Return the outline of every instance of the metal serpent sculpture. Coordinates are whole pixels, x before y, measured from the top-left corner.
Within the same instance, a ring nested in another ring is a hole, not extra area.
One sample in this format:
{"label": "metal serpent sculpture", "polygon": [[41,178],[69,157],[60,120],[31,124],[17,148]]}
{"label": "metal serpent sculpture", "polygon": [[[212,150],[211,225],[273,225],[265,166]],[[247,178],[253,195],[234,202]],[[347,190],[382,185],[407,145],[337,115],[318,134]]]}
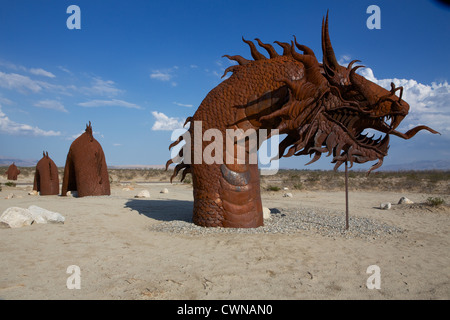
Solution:
{"label": "metal serpent sculpture", "polygon": [[[324,152],[331,156],[335,171],[342,163],[364,163],[368,161],[377,161],[369,171],[379,168],[388,152],[390,135],[394,135],[404,139],[410,139],[419,131],[424,129],[434,133],[439,133],[426,126],[418,126],[404,133],[395,130],[409,112],[409,105],[402,98],[403,88],[391,84],[390,90],[386,90],[355,72],[361,65],[354,66],[359,60],[352,61],[346,67],[339,65],[332,47],[328,30],[328,14],[322,21],[322,44],[323,62],[319,63],[313,51],[305,45],[299,44],[295,38],[290,44],[275,41],[284,51],[279,55],[272,45],[256,40],[259,46],[268,52],[269,58],[260,53],[253,42],[243,39],[249,46],[253,60],[248,60],[238,55],[226,57],[239,63],[228,68],[224,73],[232,72],[231,76],[209,92],[193,116],[185,121],[190,124],[188,132],[170,145],[169,150],[187,139],[194,141],[196,132],[203,134],[211,127],[225,134],[227,129],[240,129],[245,130],[277,129],[286,136],[279,145],[279,157],[309,155],[314,157],[308,164],[318,160]],[[258,164],[247,161],[254,151],[246,144],[246,161],[242,162],[234,156],[233,161],[225,161],[226,151],[224,145],[223,162],[200,163],[187,159],[186,150],[194,157],[208,148],[208,141],[201,140],[201,148],[191,143],[190,148],[184,147],[178,156],[168,161],[166,167],[180,159],[174,170],[172,178],[182,171],[182,181],[188,172],[192,174],[194,199],[193,222],[199,226],[248,228],[263,226],[263,221]],[[362,133],[367,127],[384,134],[384,138],[374,139]],[[235,141],[234,151],[240,148]],[[201,123],[201,131],[196,125]]]}

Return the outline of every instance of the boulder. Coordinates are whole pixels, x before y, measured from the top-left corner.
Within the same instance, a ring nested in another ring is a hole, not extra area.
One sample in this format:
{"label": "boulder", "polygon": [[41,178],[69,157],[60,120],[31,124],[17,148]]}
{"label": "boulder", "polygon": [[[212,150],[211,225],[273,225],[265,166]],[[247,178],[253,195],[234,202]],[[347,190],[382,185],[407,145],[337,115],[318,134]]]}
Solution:
{"label": "boulder", "polygon": [[405,197],[401,197],[398,203],[399,204],[413,204],[414,202],[409,199]]}
{"label": "boulder", "polygon": [[150,194],[148,190],[143,190],[139,192],[138,195],[135,196],[135,198],[150,198]]}
{"label": "boulder", "polygon": [[164,193],[165,194],[169,193],[168,189],[166,188],[165,188],[161,190],[160,193]]}
{"label": "boulder", "polygon": [[28,209],[31,213],[36,223],[64,223],[65,219],[66,218],[59,213],[50,211],[46,209],[33,205],[28,208]]}
{"label": "boulder", "polygon": [[0,217],[0,228],[8,227],[13,228],[18,228],[36,223],[40,224],[47,223],[64,223],[65,219],[61,214],[44,209],[34,205],[33,205],[26,209],[18,207],[11,207],[5,210]]}
{"label": "boulder", "polygon": [[380,209],[384,210],[388,210],[391,209],[391,203],[389,202],[385,203],[381,203],[380,205]]}
{"label": "boulder", "polygon": [[33,223],[34,219],[30,211],[27,209],[22,208],[18,207],[10,207],[4,211],[0,217],[0,221],[1,223],[6,224],[11,228],[19,228],[25,226],[31,225]]}
{"label": "boulder", "polygon": [[263,219],[270,219],[271,217],[271,212],[269,208],[265,207],[263,207]]}
{"label": "boulder", "polygon": [[292,193],[284,193],[283,197],[287,197],[292,198],[293,197]]}

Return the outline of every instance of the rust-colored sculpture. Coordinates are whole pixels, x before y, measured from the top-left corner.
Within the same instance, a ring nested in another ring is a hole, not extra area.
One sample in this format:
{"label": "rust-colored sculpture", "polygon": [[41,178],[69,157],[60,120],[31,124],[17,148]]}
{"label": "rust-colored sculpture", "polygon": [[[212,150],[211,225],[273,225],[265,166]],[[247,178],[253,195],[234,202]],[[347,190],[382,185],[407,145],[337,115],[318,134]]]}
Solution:
{"label": "rust-colored sculpture", "polygon": [[8,169],[5,173],[6,176],[7,174],[7,179],[10,180],[17,180],[18,175],[20,174],[20,170],[17,167],[14,162],[8,167]]}
{"label": "rust-colored sculpture", "polygon": [[48,155],[48,152],[43,152],[43,158],[37,163],[35,173],[34,181],[33,190],[40,192],[40,195],[59,195],[59,182],[58,169],[56,165],[53,161]]}
{"label": "rust-colored sculpture", "polygon": [[91,123],[89,122],[84,133],[71,144],[69,152],[66,161],[61,195],[65,196],[68,191],[77,191],[78,197],[91,196],[110,195],[110,188],[109,177],[106,163],[104,153],[100,144],[93,136]]}
{"label": "rust-colored sculpture", "polygon": [[[409,112],[409,106],[402,98],[403,88],[391,84],[391,90],[386,90],[355,72],[360,66],[353,66],[358,60],[352,61],[347,67],[339,66],[329,38],[328,15],[322,22],[322,41],[323,63],[319,63],[311,49],[294,41],[290,44],[274,41],[283,48],[283,55],[278,54],[272,46],[255,39],[269,54],[269,58],[258,52],[253,42],[243,39],[250,47],[253,60],[248,60],[240,56],[225,56],[239,63],[228,68],[225,73],[232,71],[231,76],[209,92],[193,116],[188,118],[190,141],[194,141],[194,126],[196,121],[202,121],[202,133],[211,128],[216,128],[224,134],[226,129],[278,129],[280,134],[287,135],[279,146],[279,157],[288,157],[294,155],[314,155],[308,164],[318,160],[323,152],[332,155],[336,170],[343,162],[356,163],[379,160],[370,168],[369,172],[381,166],[388,150],[390,134],[409,140],[419,131],[424,129],[434,133],[438,132],[425,126],[418,126],[403,134],[395,129]],[[173,178],[183,169],[182,180],[188,172],[192,174],[194,199],[193,223],[201,226],[242,227],[257,227],[263,225],[258,166],[247,162],[241,164],[236,161],[229,163],[224,159],[223,164],[214,163],[210,164],[190,162],[185,159],[174,168]],[[376,140],[362,134],[363,129],[371,128],[384,134],[385,138]],[[186,139],[181,136],[169,149]],[[202,141],[202,151],[210,143]],[[196,157],[193,142],[190,151]],[[175,161],[167,161],[166,168]],[[295,48],[304,53],[296,53]],[[247,149],[247,157],[251,152]],[[399,90],[399,96],[394,95]]]}

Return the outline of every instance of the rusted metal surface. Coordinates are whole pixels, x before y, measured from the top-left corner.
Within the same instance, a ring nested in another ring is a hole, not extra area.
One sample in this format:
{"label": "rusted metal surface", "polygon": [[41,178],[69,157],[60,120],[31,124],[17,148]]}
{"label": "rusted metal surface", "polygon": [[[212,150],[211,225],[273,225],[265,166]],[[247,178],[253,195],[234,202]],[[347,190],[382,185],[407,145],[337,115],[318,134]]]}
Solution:
{"label": "rusted metal surface", "polygon": [[[331,157],[336,169],[346,161],[350,164],[377,161],[368,172],[379,168],[388,152],[390,135],[410,140],[420,130],[438,133],[427,126],[418,126],[404,133],[395,130],[409,112],[409,104],[402,99],[403,88],[392,85],[389,91],[356,73],[358,60],[351,61],[348,66],[341,66],[336,59],[329,35],[328,15],[322,21],[322,45],[323,63],[319,62],[312,50],[295,39],[289,43],[274,41],[282,48],[283,53],[278,54],[273,46],[256,39],[258,45],[267,51],[269,58],[259,52],[253,42],[243,39],[250,48],[252,59],[247,59],[237,55],[226,57],[239,63],[228,68],[225,73],[232,72],[231,76],[209,92],[193,116],[188,118],[190,141],[194,141],[194,126],[196,122],[202,121],[201,133],[212,128],[219,130],[224,136],[227,129],[239,129],[246,130],[277,129],[286,136],[279,146],[279,157],[309,155],[313,157],[310,163],[318,160],[324,153]],[[193,178],[194,202],[193,222],[198,225],[212,227],[257,227],[263,225],[258,168],[257,164],[239,163],[236,158],[231,162],[206,164],[183,160],[175,168],[173,178],[182,171],[182,179],[190,172]],[[363,131],[369,128],[379,132],[384,138],[368,137]],[[175,146],[185,139],[181,137],[169,146]],[[201,150],[205,150],[209,142],[202,141]],[[191,154],[198,152],[192,144]],[[169,159],[167,166],[175,161]]]}
{"label": "rusted metal surface", "polygon": [[59,195],[59,180],[58,169],[56,165],[50,157],[49,158],[48,152],[43,152],[43,156],[41,160],[37,163],[35,173],[33,186],[33,190],[40,192],[40,195]]}
{"label": "rusted metal surface", "polygon": [[20,173],[20,171],[15,164],[16,163],[12,163],[8,168],[6,172],[5,171],[5,175],[7,175],[7,179],[10,180],[17,180],[18,176]]}
{"label": "rusted metal surface", "polygon": [[345,225],[345,229],[348,230],[349,228],[349,207],[348,188],[348,165],[346,160],[345,165],[345,198],[346,208]]}
{"label": "rusted metal surface", "polygon": [[91,123],[89,122],[84,133],[71,144],[67,157],[65,167],[61,195],[65,196],[68,191],[77,191],[78,197],[91,196],[110,195],[110,185],[108,172],[104,153],[100,144],[93,136]]}

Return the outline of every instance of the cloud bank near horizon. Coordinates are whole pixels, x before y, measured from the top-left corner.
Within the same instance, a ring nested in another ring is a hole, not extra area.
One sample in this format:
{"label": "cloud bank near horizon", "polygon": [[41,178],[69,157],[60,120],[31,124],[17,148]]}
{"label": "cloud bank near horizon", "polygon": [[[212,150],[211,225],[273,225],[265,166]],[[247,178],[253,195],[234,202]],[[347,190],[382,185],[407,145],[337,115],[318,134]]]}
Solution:
{"label": "cloud bank near horizon", "polygon": [[400,86],[404,87],[402,99],[410,105],[410,109],[409,113],[399,126],[407,130],[419,125],[426,125],[441,133],[442,136],[450,139],[450,106],[447,105],[450,100],[450,86],[447,81],[438,83],[433,81],[430,85],[420,83],[413,79],[400,79],[396,78],[390,79],[377,79],[374,74],[372,69],[368,68],[363,68],[359,73],[369,80],[385,88],[389,89],[392,81],[396,86]]}

